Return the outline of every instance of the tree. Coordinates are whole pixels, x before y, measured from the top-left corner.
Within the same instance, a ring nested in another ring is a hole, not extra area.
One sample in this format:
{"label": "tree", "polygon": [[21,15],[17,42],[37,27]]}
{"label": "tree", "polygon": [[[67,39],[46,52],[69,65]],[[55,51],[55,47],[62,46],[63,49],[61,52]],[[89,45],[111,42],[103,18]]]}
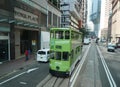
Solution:
{"label": "tree", "polygon": [[82,31],[82,41],[85,39],[83,38],[89,34],[88,29],[84,28],[80,28],[81,29],[79,29],[81,33]]}

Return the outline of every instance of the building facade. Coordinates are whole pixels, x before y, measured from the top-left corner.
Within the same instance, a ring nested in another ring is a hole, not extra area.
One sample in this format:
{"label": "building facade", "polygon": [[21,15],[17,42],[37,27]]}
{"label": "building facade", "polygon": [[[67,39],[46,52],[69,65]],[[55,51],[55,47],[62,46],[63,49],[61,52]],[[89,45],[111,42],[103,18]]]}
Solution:
{"label": "building facade", "polygon": [[100,22],[101,12],[101,0],[92,0],[92,7],[91,11],[92,9],[90,18],[94,25],[94,31],[96,36],[99,37],[100,26]]}
{"label": "building facade", "polygon": [[[41,48],[42,41],[41,40],[41,33],[42,31],[47,32],[49,32],[49,28],[54,26],[55,27],[61,26],[60,25],[60,18],[61,13],[59,8],[60,4],[58,5],[59,2],[57,2],[57,4],[52,0],[52,4],[51,1],[45,0],[1,0],[0,3],[0,53],[1,57],[0,58],[0,62],[9,60],[16,59],[23,57],[24,55],[25,50],[27,49],[31,50],[31,53],[36,53],[37,50]],[[52,9],[54,10],[51,10]],[[49,14],[50,13],[52,14]]]}
{"label": "building facade", "polygon": [[109,20],[111,13],[112,15],[112,4],[111,0],[105,0],[103,4],[104,4],[105,8],[105,10],[103,14],[104,18],[105,19],[101,21],[103,24],[101,31],[101,42],[102,40],[105,41],[105,40],[108,41],[108,34],[110,34],[110,31],[109,33],[107,32],[111,30],[110,29],[109,24],[111,23],[108,23],[110,19]]}
{"label": "building facade", "polygon": [[48,10],[48,23],[47,21],[48,28],[53,27],[60,27],[61,21],[61,17],[60,4],[60,0],[48,0],[47,8]]}
{"label": "building facade", "polygon": [[112,22],[111,35],[111,42],[114,43],[120,43],[120,29],[119,28],[120,22],[119,18],[120,20],[120,4],[119,6],[120,0],[112,0]]}
{"label": "building facade", "polygon": [[[7,11],[8,13],[7,12],[8,17],[4,16],[0,17],[2,18],[0,19],[2,24],[0,25],[2,26],[7,24],[7,27],[9,24],[9,32],[10,33],[6,34],[8,38],[6,42],[7,42],[6,45],[6,49],[5,51],[2,47],[1,49],[1,53],[3,56],[1,61],[5,61],[19,58],[23,57],[24,55],[25,50],[27,49],[31,50],[31,52],[35,53],[40,46],[39,45],[40,42],[39,37],[40,26],[39,28],[40,20],[39,22],[40,15],[39,15],[40,13],[38,9],[31,6],[22,0],[21,1],[19,0],[6,0],[4,1],[5,0],[1,1],[0,0],[1,4],[5,4],[3,5],[4,7],[5,5],[6,9],[3,8],[0,9],[3,10],[5,12]],[[3,37],[2,35],[3,42],[4,42],[5,36]],[[7,9],[8,9],[9,10],[5,10]],[[2,33],[4,33],[3,31]],[[9,15],[10,14],[12,15]],[[8,54],[5,54],[6,53]]]}
{"label": "building facade", "polygon": [[86,11],[87,13],[87,7],[86,0],[61,0],[61,8],[60,8],[62,12],[61,21],[61,27],[69,27],[79,30],[81,28],[86,26],[86,21],[87,17],[86,13],[87,15]]}
{"label": "building facade", "polygon": [[0,61],[9,60],[10,60],[10,47],[11,49],[10,42],[10,28],[12,27],[10,23],[8,23],[8,19],[13,19],[13,13],[10,11],[13,11],[9,8],[13,8],[7,4],[9,4],[10,3],[3,0],[1,0],[0,3]]}
{"label": "building facade", "polygon": [[[40,39],[41,43],[40,41],[40,46],[41,50],[43,48],[49,48],[50,35],[50,31],[49,33],[51,27],[60,27],[61,16],[60,5],[60,0],[33,0],[31,1],[35,2],[44,8],[47,9],[47,13],[43,16],[45,17],[41,17],[41,21],[40,25],[41,23],[40,27],[41,25],[41,30],[40,37],[41,35]],[[43,20],[44,22],[45,20],[45,25],[46,23],[45,27],[44,24],[41,24]]]}

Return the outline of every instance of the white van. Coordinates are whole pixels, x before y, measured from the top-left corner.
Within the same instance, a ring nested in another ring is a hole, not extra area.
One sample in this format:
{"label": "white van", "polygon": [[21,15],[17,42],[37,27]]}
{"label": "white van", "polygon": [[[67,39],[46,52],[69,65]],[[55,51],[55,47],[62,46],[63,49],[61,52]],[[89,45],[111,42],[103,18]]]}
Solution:
{"label": "white van", "polygon": [[84,38],[84,43],[83,41],[84,45],[89,45],[90,43],[90,38]]}
{"label": "white van", "polygon": [[48,61],[50,57],[50,50],[48,49],[40,49],[42,50],[38,50],[37,53],[37,61],[40,62],[48,62]]}

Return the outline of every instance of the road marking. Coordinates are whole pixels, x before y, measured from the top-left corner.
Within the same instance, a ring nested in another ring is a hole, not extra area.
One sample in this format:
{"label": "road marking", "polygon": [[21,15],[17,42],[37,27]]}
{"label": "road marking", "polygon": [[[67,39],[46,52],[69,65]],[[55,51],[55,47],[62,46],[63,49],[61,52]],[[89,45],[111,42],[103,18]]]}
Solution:
{"label": "road marking", "polygon": [[3,62],[0,62],[0,64],[3,64]]}
{"label": "road marking", "polygon": [[10,78],[0,83],[0,85],[4,84],[5,83],[18,77],[26,73],[27,72],[22,72],[24,73],[21,73]]}
{"label": "road marking", "polygon": [[26,73],[29,73],[38,69],[38,67],[36,68],[30,69],[26,71],[14,76],[2,82],[0,82],[0,86],[1,85],[5,83],[14,79]]}
{"label": "road marking", "polygon": [[74,87],[75,82],[80,72],[85,61],[89,50],[91,45],[90,44],[86,52],[82,58],[81,61],[78,66],[75,70],[75,71],[73,75],[70,80],[70,84],[71,82],[70,87]]}
{"label": "road marking", "polygon": [[40,69],[38,67],[36,68],[30,69],[27,71],[25,72],[28,73],[29,73],[38,69]]}
{"label": "road marking", "polygon": [[16,72],[17,72],[17,70],[13,70],[13,71],[9,73],[4,75],[1,77],[0,76],[0,80]]}
{"label": "road marking", "polygon": [[24,82],[20,82],[20,84],[26,85],[28,83]]}
{"label": "road marking", "polygon": [[113,78],[107,65],[101,52],[100,53],[100,49],[98,47],[97,45],[97,48],[100,55],[101,60],[104,68],[109,81],[110,85],[110,87],[117,87],[117,86]]}

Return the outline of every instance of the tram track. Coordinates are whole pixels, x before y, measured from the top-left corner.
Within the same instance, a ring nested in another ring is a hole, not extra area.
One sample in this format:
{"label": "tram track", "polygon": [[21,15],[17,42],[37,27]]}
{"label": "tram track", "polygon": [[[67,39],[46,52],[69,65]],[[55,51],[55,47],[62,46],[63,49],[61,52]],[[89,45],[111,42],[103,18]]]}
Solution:
{"label": "tram track", "polygon": [[[68,78],[63,78],[52,76],[50,73],[46,78],[41,81],[36,87],[69,87],[68,84],[67,84],[68,82],[69,84],[69,82]],[[67,82],[66,84],[66,80]]]}

